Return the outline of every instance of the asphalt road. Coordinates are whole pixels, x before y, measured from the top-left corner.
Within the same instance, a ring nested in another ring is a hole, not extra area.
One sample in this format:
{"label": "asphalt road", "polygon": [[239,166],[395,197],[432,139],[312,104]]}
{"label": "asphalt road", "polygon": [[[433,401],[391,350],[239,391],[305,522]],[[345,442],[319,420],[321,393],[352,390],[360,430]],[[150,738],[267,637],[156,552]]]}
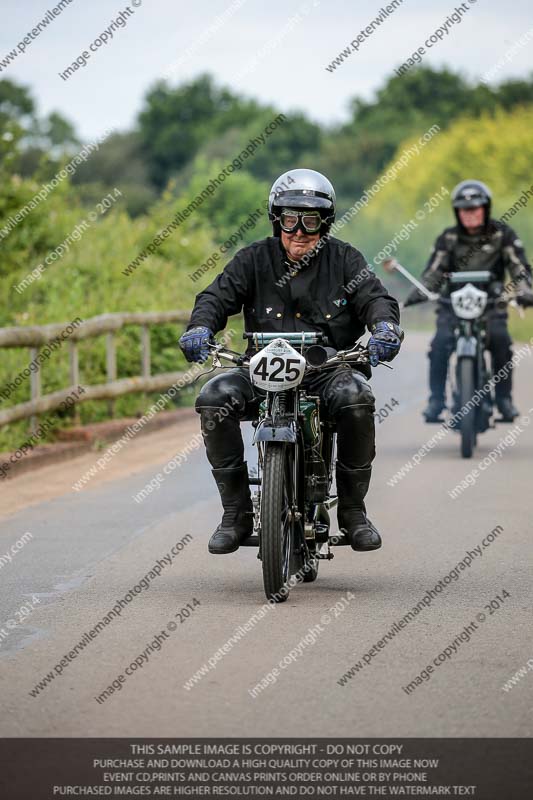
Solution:
{"label": "asphalt road", "polygon": [[[423,424],[420,414],[425,398],[427,337],[419,334],[410,336],[393,370],[377,369],[374,384],[378,410],[395,397],[399,405],[377,426],[378,452],[368,507],[385,540],[381,551],[364,554],[337,547],[333,561],[321,563],[318,581],[294,588],[288,601],[266,612],[189,691],[183,686],[264,604],[260,564],[250,547],[228,556],[209,556],[206,543],[221,514],[204,452],[198,448],[140,505],[131,499],[199,429],[196,414],[181,430],[160,432],[132,442],[81,492],[69,488],[97,457],[90,455],[9,481],[0,487],[4,498],[0,523],[0,557],[28,530],[33,536],[0,570],[0,736],[532,736],[533,673],[529,673],[507,692],[501,686],[532,657],[532,516],[530,508],[533,425],[529,427],[455,500],[448,494],[510,431],[502,425],[484,435],[471,462],[460,459],[457,436],[450,433],[394,487],[386,482],[438,429]],[[185,536],[181,551],[91,641],[71,660],[60,660]],[[496,529],[493,540],[413,618],[370,655],[368,651],[471,551]],[[515,399],[523,413],[533,407],[533,376],[529,357],[517,369]],[[143,651],[142,665],[100,703],[96,699]],[[403,689],[448,648],[449,654],[409,694]],[[278,665],[279,676],[254,698],[248,692]],[[366,664],[342,687],[337,680],[367,653]],[[33,697],[29,692],[51,671],[56,676]],[[450,645],[472,621],[471,634]],[[189,615],[174,616],[189,604]]]}

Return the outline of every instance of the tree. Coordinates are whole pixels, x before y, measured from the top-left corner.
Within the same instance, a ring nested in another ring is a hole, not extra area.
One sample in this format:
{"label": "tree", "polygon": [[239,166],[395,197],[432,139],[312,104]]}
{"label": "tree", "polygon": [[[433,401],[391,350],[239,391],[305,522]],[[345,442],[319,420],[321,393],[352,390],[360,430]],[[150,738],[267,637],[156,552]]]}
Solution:
{"label": "tree", "polygon": [[35,105],[28,88],[19,85],[8,79],[2,79],[0,82],[0,126],[4,126],[11,122],[16,122],[22,126],[27,125],[28,121],[34,118],[35,110]]}
{"label": "tree", "polygon": [[211,137],[216,136],[231,127],[244,125],[260,109],[256,101],[245,101],[226,89],[215,87],[211,76],[203,75],[191,82],[172,89],[164,82],[159,82],[146,96],[144,110],[139,114],[138,121],[143,155],[147,161],[151,180],[158,189],[163,188],[170,177],[174,175],[194,157],[201,145]]}
{"label": "tree", "polygon": [[12,171],[18,152],[18,145],[24,134],[27,126],[34,115],[35,106],[27,88],[18,85],[7,79],[1,79],[0,84],[0,168]]}
{"label": "tree", "polygon": [[503,82],[496,90],[496,96],[500,104],[507,110],[516,106],[533,102],[533,77],[528,80],[511,80]]}
{"label": "tree", "polygon": [[[371,259],[396,236],[395,249],[392,253],[402,263],[419,273],[426,261],[436,236],[445,227],[454,224],[455,217],[451,208],[450,196],[454,186],[466,178],[474,177],[487,183],[493,194],[493,216],[497,218],[509,211],[507,222],[516,229],[529,253],[533,244],[533,229],[530,206],[533,202],[525,193],[530,181],[525,182],[533,156],[533,139],[530,134],[533,123],[533,105],[506,112],[502,109],[479,116],[462,116],[432,139],[418,156],[414,156],[406,168],[400,171],[395,180],[384,186],[343,230],[343,238],[357,242]],[[400,143],[391,163],[416,140],[409,139]],[[396,235],[413,219],[416,223],[405,238]],[[435,205],[429,206],[430,198],[435,198]]]}
{"label": "tree", "polygon": [[322,169],[338,187],[344,202],[350,204],[383,170],[400,143],[410,137],[419,136],[435,123],[444,130],[465,113],[478,117],[483,114],[495,114],[499,108],[510,109],[520,104],[533,101],[533,81],[509,81],[494,89],[484,84],[471,85],[461,75],[446,69],[439,70],[428,67],[417,67],[400,76],[392,75],[369,101],[355,97],[351,103],[351,120],[326,136],[318,160]]}
{"label": "tree", "polygon": [[79,144],[79,140],[76,134],[74,126],[65,118],[57,112],[51,112],[45,120],[41,127],[43,135],[53,148],[58,148],[62,149],[69,146]]}
{"label": "tree", "polygon": [[114,133],[107,138],[91,156],[90,160],[80,165],[72,179],[84,200],[93,203],[99,201],[103,194],[118,186],[123,194],[123,203],[132,217],[147,212],[158,196],[149,178],[148,166],[142,152],[141,138],[138,132],[127,133]]}
{"label": "tree", "polygon": [[[316,155],[320,147],[322,133],[320,127],[307,119],[302,113],[289,113],[283,119],[279,119],[278,124],[254,153],[253,157],[244,162],[247,170],[258,178],[272,183],[278,175],[292,168],[302,167],[315,168]],[[241,143],[244,148],[249,140],[264,135],[266,126],[278,117],[279,111],[272,108],[267,108],[250,122],[242,131]]]}
{"label": "tree", "polygon": [[411,70],[403,76],[391,76],[382,88],[377,91],[375,99],[368,103],[355,98],[352,103],[353,119],[348,128],[375,127],[376,123],[393,122],[395,126],[402,125],[407,128],[424,117],[429,117],[434,121],[440,123],[452,118],[468,106],[469,98],[472,90],[461,76],[446,69],[438,70],[427,67],[421,67]]}
{"label": "tree", "polygon": [[0,80],[0,155],[4,159],[9,158],[9,170],[25,177],[31,176],[47,164],[52,164],[50,175],[54,173],[58,161],[75,149],[79,142],[73,125],[58,112],[51,112],[45,119],[39,119],[36,112],[36,106],[28,88],[17,84],[9,80]]}

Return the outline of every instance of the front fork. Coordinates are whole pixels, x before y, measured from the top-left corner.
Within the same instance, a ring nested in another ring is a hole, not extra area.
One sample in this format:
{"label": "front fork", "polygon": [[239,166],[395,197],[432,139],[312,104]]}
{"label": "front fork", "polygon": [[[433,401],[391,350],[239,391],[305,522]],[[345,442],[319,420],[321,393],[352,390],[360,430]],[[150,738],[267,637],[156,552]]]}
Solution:
{"label": "front fork", "polygon": [[[265,449],[269,441],[285,441],[287,447],[294,447],[294,456],[292,460],[292,475],[290,479],[292,484],[291,503],[288,513],[290,522],[294,525],[299,525],[301,533],[300,538],[306,551],[305,540],[303,532],[303,515],[298,506],[300,488],[299,472],[303,446],[298,431],[298,395],[293,393],[281,392],[277,393],[267,393],[266,400],[266,413],[256,426],[256,436],[254,440],[258,450],[258,475],[251,478],[250,483],[259,487],[252,497],[253,513],[253,529],[258,538],[259,544],[258,558],[261,559],[261,497],[262,477],[265,455]],[[275,435],[275,427],[281,435],[277,437],[268,435],[262,439],[257,434],[257,430],[264,421],[269,421],[268,429]],[[286,428],[286,421],[292,417],[293,433]],[[281,418],[281,426],[278,426]]]}
{"label": "front fork", "polygon": [[[469,358],[474,361],[475,371],[475,391],[481,389],[487,381],[488,376],[485,361],[485,340],[484,331],[476,326],[470,321],[463,321],[457,341],[456,352],[458,374],[460,361],[465,358]],[[483,431],[489,426],[489,420],[492,410],[492,399],[489,391],[488,395],[483,398],[476,406],[477,427]],[[458,394],[458,382],[456,378],[456,391]]]}

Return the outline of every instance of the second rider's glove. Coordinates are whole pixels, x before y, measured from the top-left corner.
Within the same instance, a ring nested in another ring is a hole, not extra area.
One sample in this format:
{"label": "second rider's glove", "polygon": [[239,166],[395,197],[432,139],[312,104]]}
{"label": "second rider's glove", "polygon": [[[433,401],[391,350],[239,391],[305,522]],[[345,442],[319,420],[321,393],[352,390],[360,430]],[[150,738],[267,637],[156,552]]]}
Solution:
{"label": "second rider's glove", "polygon": [[371,336],[368,342],[368,347],[370,358],[370,363],[373,367],[377,366],[380,361],[391,361],[398,353],[404,336],[403,332],[399,325],[388,321],[381,321],[373,324],[371,328]]}
{"label": "second rider's glove", "polygon": [[213,338],[213,333],[209,328],[202,326],[196,326],[186,331],[179,340],[179,345],[183,352],[188,362],[205,362],[209,354],[208,342]]}
{"label": "second rider's glove", "polygon": [[533,292],[530,290],[523,290],[518,293],[516,297],[516,301],[518,305],[525,307],[529,307],[533,306]]}
{"label": "second rider's glove", "polygon": [[409,294],[404,302],[404,307],[405,307],[427,301],[428,300],[427,296],[422,293],[418,288],[414,288]]}

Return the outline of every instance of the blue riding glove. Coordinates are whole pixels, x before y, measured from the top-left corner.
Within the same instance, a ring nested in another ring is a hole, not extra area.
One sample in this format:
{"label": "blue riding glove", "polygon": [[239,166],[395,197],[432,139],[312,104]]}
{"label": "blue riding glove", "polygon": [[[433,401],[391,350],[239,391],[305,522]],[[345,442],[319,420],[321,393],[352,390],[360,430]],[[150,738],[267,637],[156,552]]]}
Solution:
{"label": "blue riding glove", "polygon": [[188,362],[205,362],[208,357],[209,353],[208,343],[212,338],[214,334],[209,328],[202,326],[196,326],[186,331],[179,340],[179,345]]}
{"label": "blue riding glove", "polygon": [[390,322],[382,321],[373,324],[371,330],[371,336],[368,342],[368,347],[370,358],[370,363],[372,367],[376,367],[380,361],[390,361],[398,354],[403,338],[403,331],[397,324]]}

